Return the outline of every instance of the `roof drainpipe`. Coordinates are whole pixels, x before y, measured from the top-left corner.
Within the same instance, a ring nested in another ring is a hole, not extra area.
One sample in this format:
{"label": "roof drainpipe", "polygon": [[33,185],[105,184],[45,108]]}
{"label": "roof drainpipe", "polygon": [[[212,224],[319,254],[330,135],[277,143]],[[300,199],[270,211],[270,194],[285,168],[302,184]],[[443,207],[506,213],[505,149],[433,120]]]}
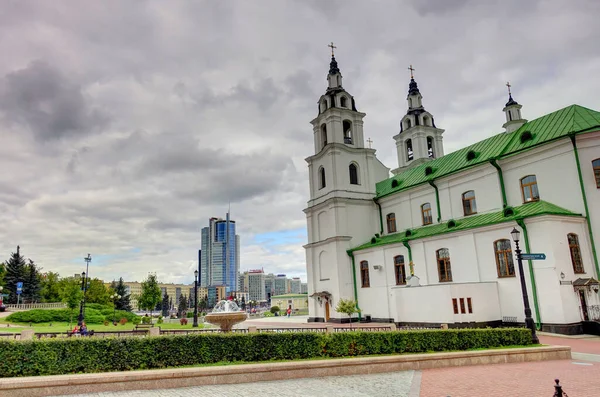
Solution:
{"label": "roof drainpipe", "polygon": [[489,161],[492,166],[496,168],[498,175],[500,186],[502,198],[503,208],[507,208],[507,200],[505,187],[503,175],[502,170],[498,164],[496,159],[492,159]]}
{"label": "roof drainpipe", "polygon": [[577,168],[580,186],[583,199],[584,207],[586,214],[586,219],[588,228],[588,232],[590,237],[592,252],[593,255],[597,278],[600,278],[600,268],[598,260],[597,253],[595,247],[595,243],[590,219],[590,215],[587,202],[587,198],[584,184],[581,170],[577,147],[576,144],[576,139],[575,135],[571,135],[570,137],[573,147]]}
{"label": "roof drainpipe", "polygon": [[384,229],[383,226],[383,222],[382,209],[380,204],[377,198],[374,198],[373,200],[378,207],[380,223],[380,234],[382,237]]}
{"label": "roof drainpipe", "polygon": [[[538,300],[537,290],[532,261],[528,259],[528,266],[529,270],[533,296],[534,305],[536,313],[537,323],[537,328],[540,329],[541,327],[541,317]],[[528,233],[527,228],[523,219],[516,219],[517,224],[520,226],[523,231],[523,235],[524,239],[526,252],[531,252],[530,247]]]}
{"label": "roof drainpipe", "polygon": [[436,198],[437,214],[437,222],[440,223],[441,221],[441,213],[439,196],[439,192],[438,187],[434,184],[434,180],[428,180],[429,184],[435,189]]}
{"label": "roof drainpipe", "polygon": [[411,277],[414,276],[414,268],[412,256],[412,251],[408,241],[403,241],[403,245],[407,248],[408,252],[409,261],[410,275]]}
{"label": "roof drainpipe", "polygon": [[358,316],[359,322],[360,322],[362,318],[361,316],[361,312],[358,301],[357,286],[356,274],[355,267],[355,258],[352,251],[348,249],[347,254],[351,257],[352,267],[353,286],[354,288],[354,299],[356,303],[356,307],[358,311]]}

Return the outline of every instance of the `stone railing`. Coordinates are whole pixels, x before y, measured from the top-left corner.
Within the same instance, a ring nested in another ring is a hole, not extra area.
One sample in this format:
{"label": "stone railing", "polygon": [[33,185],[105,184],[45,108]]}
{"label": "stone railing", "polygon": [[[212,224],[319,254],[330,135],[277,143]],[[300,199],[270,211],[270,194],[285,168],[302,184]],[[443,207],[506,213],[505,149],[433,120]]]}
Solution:
{"label": "stone railing", "polygon": [[6,310],[13,311],[21,311],[35,309],[57,309],[66,308],[66,304],[62,302],[56,303],[39,303],[17,304],[5,304]]}

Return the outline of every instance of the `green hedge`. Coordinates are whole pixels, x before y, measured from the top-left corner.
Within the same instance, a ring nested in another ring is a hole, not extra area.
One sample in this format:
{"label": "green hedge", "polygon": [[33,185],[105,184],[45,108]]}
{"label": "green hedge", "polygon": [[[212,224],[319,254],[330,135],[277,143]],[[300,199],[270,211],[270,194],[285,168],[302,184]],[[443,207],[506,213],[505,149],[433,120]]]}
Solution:
{"label": "green hedge", "polygon": [[[6,318],[6,321],[18,323],[38,323],[61,322],[69,322],[71,317],[71,311],[68,309],[34,309],[32,310],[13,313]],[[85,309],[85,322],[88,324],[98,324],[102,323],[106,320],[112,322],[114,313],[112,308],[104,307],[100,307],[101,311],[89,306]],[[116,313],[116,320],[118,321],[123,317],[127,318],[128,322],[132,322],[138,316],[130,312],[117,310]],[[73,311],[73,321],[75,321],[79,313],[79,309]]]}
{"label": "green hedge", "polygon": [[292,332],[243,334],[205,334],[135,338],[86,338],[52,339],[25,341],[0,340],[0,377],[7,377],[119,371],[186,366],[222,362],[255,362],[275,360],[286,360],[380,354],[413,353],[435,351],[461,350],[531,344],[531,335],[528,329],[466,329],[441,331],[346,332],[329,334],[313,332],[296,333]]}

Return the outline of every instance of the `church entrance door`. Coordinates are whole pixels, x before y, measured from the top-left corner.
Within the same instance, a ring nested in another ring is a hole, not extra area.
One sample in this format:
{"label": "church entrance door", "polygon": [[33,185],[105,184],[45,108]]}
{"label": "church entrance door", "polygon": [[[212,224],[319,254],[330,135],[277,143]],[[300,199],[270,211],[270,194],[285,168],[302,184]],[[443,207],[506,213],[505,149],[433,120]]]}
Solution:
{"label": "church entrance door", "polygon": [[325,319],[326,323],[328,320],[329,322],[330,316],[329,302],[325,302]]}
{"label": "church entrance door", "polygon": [[584,321],[589,321],[588,311],[586,299],[585,295],[585,291],[581,290],[579,290],[579,295],[583,317]]}

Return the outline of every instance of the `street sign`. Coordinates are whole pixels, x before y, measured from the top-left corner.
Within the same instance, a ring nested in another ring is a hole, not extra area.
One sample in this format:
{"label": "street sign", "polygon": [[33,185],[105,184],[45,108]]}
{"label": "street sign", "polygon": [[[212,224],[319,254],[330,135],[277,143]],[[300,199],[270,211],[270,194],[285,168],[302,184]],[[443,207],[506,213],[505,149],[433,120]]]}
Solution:
{"label": "street sign", "polygon": [[22,292],[23,284],[23,282],[17,282],[16,284],[17,290],[16,292],[19,296]]}
{"label": "street sign", "polygon": [[524,253],[520,255],[523,260],[544,260],[546,259],[546,255],[542,253]]}

